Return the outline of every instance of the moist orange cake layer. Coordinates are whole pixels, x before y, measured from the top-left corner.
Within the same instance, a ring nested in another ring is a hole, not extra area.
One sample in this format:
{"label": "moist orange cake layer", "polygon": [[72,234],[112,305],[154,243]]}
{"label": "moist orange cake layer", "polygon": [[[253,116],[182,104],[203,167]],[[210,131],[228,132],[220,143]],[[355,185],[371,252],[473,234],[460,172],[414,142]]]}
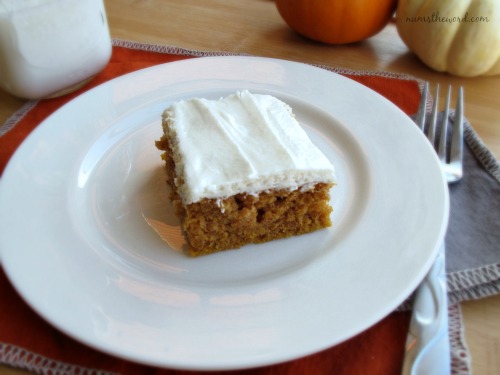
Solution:
{"label": "moist orange cake layer", "polygon": [[332,209],[329,204],[331,184],[319,183],[305,191],[298,189],[292,191],[282,190],[263,192],[256,196],[242,193],[221,200],[205,198],[198,202],[184,205],[178,193],[174,181],[178,178],[166,136],[157,143],[157,147],[165,152],[162,156],[166,163],[167,182],[170,187],[170,198],[175,209],[175,213],[179,218],[187,243],[187,253],[191,256],[198,256],[214,253],[219,251],[238,248],[249,243],[261,243],[269,241],[307,233],[331,226],[330,216]]}

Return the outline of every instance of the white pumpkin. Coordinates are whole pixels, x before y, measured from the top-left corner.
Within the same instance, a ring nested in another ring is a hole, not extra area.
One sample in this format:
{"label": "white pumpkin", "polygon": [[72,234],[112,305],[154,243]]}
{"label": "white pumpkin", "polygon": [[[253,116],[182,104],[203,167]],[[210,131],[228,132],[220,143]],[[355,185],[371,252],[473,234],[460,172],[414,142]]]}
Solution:
{"label": "white pumpkin", "polygon": [[407,46],[413,52],[428,66],[438,71],[448,72],[454,75],[468,77],[500,74],[500,0],[399,0],[396,18],[397,29],[400,36]]}

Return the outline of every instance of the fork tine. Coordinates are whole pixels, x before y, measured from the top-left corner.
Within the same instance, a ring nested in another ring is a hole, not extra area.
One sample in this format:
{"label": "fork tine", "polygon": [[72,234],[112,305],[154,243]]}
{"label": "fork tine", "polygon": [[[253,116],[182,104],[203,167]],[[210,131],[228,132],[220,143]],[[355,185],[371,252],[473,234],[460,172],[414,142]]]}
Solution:
{"label": "fork tine", "polygon": [[439,84],[436,84],[435,92],[432,109],[431,118],[428,129],[427,134],[428,139],[433,146],[433,148],[435,144],[436,128],[437,119],[438,107],[438,100],[439,88]]}
{"label": "fork tine", "polygon": [[424,130],[425,121],[426,117],[426,101],[428,94],[429,87],[429,83],[427,82],[426,81],[421,95],[421,100],[417,111],[416,120],[415,120],[417,124],[422,131]]}
{"label": "fork tine", "polygon": [[[463,167],[462,163],[463,155],[463,135],[464,131],[463,126],[463,87],[459,88],[453,122],[449,130],[448,127],[450,108],[451,86],[448,87],[446,98],[446,102],[443,111],[443,116],[438,129],[437,128],[438,97],[439,91],[439,84],[436,84],[435,96],[433,99],[431,116],[426,130],[425,128],[426,120],[425,115],[422,111],[426,106],[428,91],[428,84],[427,81],[424,87],[415,122],[427,137],[438,156],[443,174],[449,184],[459,181],[463,175]],[[451,135],[451,141],[448,143],[448,131]],[[436,137],[440,138],[436,143],[435,139]]]}
{"label": "fork tine", "polygon": [[443,116],[440,127],[441,131],[440,132],[440,137],[438,149],[438,155],[440,159],[443,163],[447,163],[447,157],[446,153],[447,145],[447,129],[449,113],[449,109],[451,92],[451,86],[449,86],[447,92],[446,101],[444,109]]}
{"label": "fork tine", "polygon": [[451,144],[450,155],[450,162],[461,176],[462,172],[461,168],[462,164],[463,152],[463,87],[460,87],[458,93],[457,101],[453,123],[453,128]]}

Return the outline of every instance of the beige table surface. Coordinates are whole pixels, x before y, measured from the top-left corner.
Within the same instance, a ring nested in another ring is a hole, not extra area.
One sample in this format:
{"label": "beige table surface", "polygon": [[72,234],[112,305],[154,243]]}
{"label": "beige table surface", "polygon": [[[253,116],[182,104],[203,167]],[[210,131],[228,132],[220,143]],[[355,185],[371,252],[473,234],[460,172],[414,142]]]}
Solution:
{"label": "beige table surface", "polygon": [[[115,38],[208,51],[227,51],[311,63],[315,63],[358,70],[373,70],[406,73],[428,81],[432,84],[463,86],[465,91],[465,114],[479,135],[497,158],[500,154],[500,76],[493,77],[461,78],[434,71],[423,65],[407,48],[399,37],[394,24],[390,24],[379,34],[361,43],[343,46],[329,46],[307,40],[293,33],[281,19],[272,0],[143,0],[105,0],[111,35]],[[500,374],[500,295],[482,300],[462,303],[467,344],[471,352],[473,373],[480,375]],[[0,90],[0,123],[2,123],[25,102]],[[0,374],[19,374],[24,372],[0,366]]]}

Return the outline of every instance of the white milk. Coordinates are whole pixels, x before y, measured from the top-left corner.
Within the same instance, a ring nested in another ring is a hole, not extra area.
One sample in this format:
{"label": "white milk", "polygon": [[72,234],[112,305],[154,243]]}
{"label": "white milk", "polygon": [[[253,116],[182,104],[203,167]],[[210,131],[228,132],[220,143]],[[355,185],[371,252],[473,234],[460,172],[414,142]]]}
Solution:
{"label": "white milk", "polygon": [[107,65],[111,55],[111,41],[104,6],[102,0],[0,0],[0,87],[18,97],[35,99],[61,95],[82,86]]}

